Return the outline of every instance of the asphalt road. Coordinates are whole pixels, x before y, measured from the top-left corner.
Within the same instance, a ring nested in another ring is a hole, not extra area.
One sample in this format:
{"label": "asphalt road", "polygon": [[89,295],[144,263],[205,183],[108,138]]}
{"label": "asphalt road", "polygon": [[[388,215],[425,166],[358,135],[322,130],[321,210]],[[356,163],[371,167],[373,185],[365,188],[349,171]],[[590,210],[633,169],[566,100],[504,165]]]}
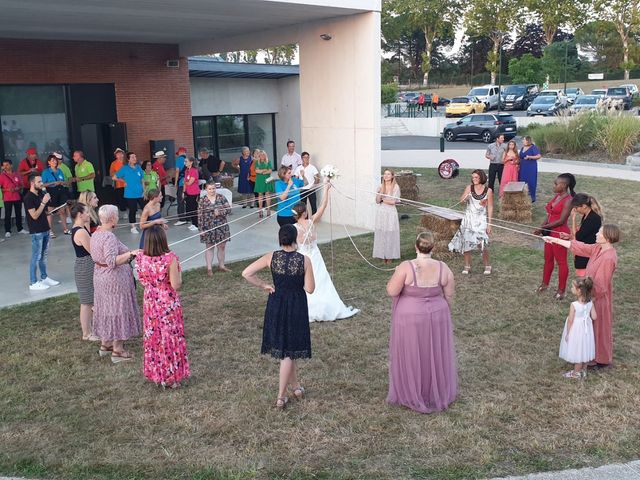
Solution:
{"label": "asphalt road", "polygon": [[[397,136],[393,137],[382,137],[382,150],[439,150],[440,146],[440,141],[439,137],[414,136]],[[445,151],[449,149],[462,150],[486,150],[487,145],[479,140],[468,141],[462,140],[452,142],[445,142]],[[516,137],[516,141],[520,144],[520,137]]]}

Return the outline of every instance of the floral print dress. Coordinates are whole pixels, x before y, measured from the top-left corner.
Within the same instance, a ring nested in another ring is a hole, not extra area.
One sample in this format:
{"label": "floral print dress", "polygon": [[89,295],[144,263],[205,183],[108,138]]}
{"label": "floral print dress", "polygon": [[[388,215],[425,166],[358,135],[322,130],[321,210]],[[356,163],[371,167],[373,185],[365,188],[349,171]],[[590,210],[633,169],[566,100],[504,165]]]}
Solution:
{"label": "floral print dress", "polygon": [[169,267],[173,259],[179,260],[174,252],[170,252],[159,256],[153,257],[142,254],[137,257],[138,275],[140,281],[144,287],[144,333],[143,337],[144,355],[144,377],[157,384],[170,386],[190,377],[190,371],[185,338],[183,313],[179,293],[172,288],[169,279]]}
{"label": "floral print dress", "polygon": [[[198,224],[201,232],[200,237],[201,243],[212,244],[218,244],[230,240],[230,229],[227,222],[227,216],[231,210],[229,203],[223,195],[216,193],[215,199],[212,203],[208,196],[200,197],[198,211]],[[215,210],[219,212],[215,216]]]}

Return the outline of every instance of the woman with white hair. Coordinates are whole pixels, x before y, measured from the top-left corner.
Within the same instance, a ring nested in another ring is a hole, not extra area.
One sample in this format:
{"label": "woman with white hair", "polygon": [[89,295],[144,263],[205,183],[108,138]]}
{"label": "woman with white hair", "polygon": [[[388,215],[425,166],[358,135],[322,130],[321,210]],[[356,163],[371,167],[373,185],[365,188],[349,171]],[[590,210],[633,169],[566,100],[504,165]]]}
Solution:
{"label": "woman with white hair", "polygon": [[124,349],[124,341],[141,334],[141,325],[136,296],[136,290],[132,270],[130,264],[141,250],[131,250],[118,240],[113,232],[119,218],[117,206],[107,204],[100,207],[98,213],[101,224],[91,238],[90,246],[91,256],[95,262],[94,279],[94,334],[101,338],[102,343],[98,353],[101,357],[110,356],[113,363],[131,360],[134,356]]}

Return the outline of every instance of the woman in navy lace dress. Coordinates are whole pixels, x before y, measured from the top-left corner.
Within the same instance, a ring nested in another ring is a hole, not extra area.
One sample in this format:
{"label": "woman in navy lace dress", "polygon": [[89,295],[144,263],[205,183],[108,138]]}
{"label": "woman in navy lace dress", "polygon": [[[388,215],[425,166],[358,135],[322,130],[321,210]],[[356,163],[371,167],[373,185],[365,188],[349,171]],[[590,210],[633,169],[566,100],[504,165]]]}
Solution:
{"label": "woman in navy lace dress", "polygon": [[[296,358],[311,358],[311,347],[307,300],[306,293],[313,293],[315,286],[311,260],[296,251],[297,229],[292,225],[283,225],[279,231],[279,243],[282,249],[265,255],[248,266],[242,274],[247,281],[269,293],[264,319],[263,337],[261,353],[280,359],[279,387],[276,405],[278,409],[284,409],[288,403],[287,388],[291,386],[293,395],[297,399],[304,399],[304,389],[298,381],[296,371]],[[272,270],[273,285],[261,280],[255,275],[261,270],[268,267]]]}

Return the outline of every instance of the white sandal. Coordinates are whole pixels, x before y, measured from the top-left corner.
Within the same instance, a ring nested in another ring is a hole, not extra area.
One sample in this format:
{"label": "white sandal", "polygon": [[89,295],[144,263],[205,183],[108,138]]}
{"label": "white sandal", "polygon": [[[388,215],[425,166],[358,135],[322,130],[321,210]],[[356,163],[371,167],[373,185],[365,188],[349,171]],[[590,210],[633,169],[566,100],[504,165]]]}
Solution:
{"label": "white sandal", "polygon": [[470,273],[471,267],[472,266],[464,266],[464,268],[461,273],[465,275],[468,275]]}
{"label": "white sandal", "polygon": [[485,268],[483,274],[486,275],[491,275],[492,271],[492,267],[490,266],[485,266]]}

